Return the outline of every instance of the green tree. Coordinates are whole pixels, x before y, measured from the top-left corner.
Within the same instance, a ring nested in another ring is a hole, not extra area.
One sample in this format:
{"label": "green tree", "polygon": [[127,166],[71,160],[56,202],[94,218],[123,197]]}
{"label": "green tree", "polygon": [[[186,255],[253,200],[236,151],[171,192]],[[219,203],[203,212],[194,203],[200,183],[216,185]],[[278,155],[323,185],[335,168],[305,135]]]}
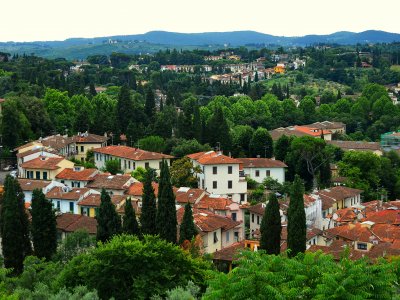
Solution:
{"label": "green tree", "polygon": [[131,176],[141,182],[144,182],[147,171],[142,167],[137,167],[133,172],[132,170]]}
{"label": "green tree", "polygon": [[31,228],[32,238],[34,250],[35,255],[40,258],[45,258],[49,261],[55,253],[57,248],[57,227],[56,216],[51,202],[45,198],[45,196],[41,190],[35,189],[32,194],[31,216],[32,216]]}
{"label": "green tree", "polygon": [[127,234],[136,235],[136,236],[140,236],[140,230],[136,217],[135,211],[132,205],[131,200],[129,197],[126,201],[124,211],[122,231]]}
{"label": "green tree", "polygon": [[266,129],[260,127],[254,132],[250,142],[250,156],[253,157],[257,157],[258,154],[260,157],[271,158],[273,154],[273,143],[272,138]]}
{"label": "green tree", "polygon": [[190,203],[185,204],[185,209],[181,224],[180,223],[179,240],[179,244],[181,244],[186,240],[191,241],[197,234],[198,233],[195,225],[193,217],[192,210]]}
{"label": "green tree", "polygon": [[304,207],[304,185],[300,177],[296,175],[293,183],[290,195],[290,201],[288,211],[288,224],[287,229],[288,233],[287,240],[287,248],[290,249],[289,256],[292,257],[296,256],[297,254],[306,250],[306,219]]}
{"label": "green tree", "polygon": [[156,224],[156,217],[157,213],[156,200],[154,189],[152,185],[153,176],[150,172],[146,172],[144,179],[143,187],[142,206],[140,218],[140,221],[142,234],[149,234],[153,235],[157,233]]}
{"label": "green tree", "polygon": [[179,139],[176,145],[172,148],[171,155],[172,155],[179,158],[185,157],[183,156],[193,153],[212,150],[211,149],[211,148],[208,144],[204,145],[200,144],[197,140],[193,139],[191,140]]}
{"label": "green tree", "polygon": [[162,153],[165,150],[166,144],[164,139],[158,136],[148,136],[139,140],[138,142],[141,149],[149,151]]}
{"label": "green tree", "polygon": [[149,299],[153,295],[165,296],[167,291],[176,287],[186,285],[188,281],[192,280],[194,284],[204,288],[205,281],[209,264],[199,258],[192,258],[190,254],[176,246],[157,237],[145,235],[143,241],[131,236],[123,235],[114,237],[110,242],[98,246],[86,254],[82,254],[74,258],[70,263],[65,266],[58,279],[59,285],[69,288],[81,285],[85,285],[91,289],[97,289],[100,299],[109,299],[113,297],[117,299]]}
{"label": "green tree", "polygon": [[281,161],[285,161],[286,155],[290,148],[291,139],[287,136],[286,135],[282,135],[276,142],[275,144],[274,151],[275,157],[276,159]]}
{"label": "green tree", "polygon": [[159,192],[157,213],[156,217],[156,221],[157,231],[161,238],[162,238],[169,242],[176,243],[177,239],[177,220],[175,202],[175,197],[172,188],[170,177],[169,168],[167,162],[163,160],[160,176]]}
{"label": "green tree", "polygon": [[111,159],[105,162],[105,170],[110,173],[114,175],[119,174],[123,172],[121,169],[121,161],[118,159]]}
{"label": "green tree", "polygon": [[261,234],[260,245],[260,249],[265,250],[267,254],[272,254],[279,255],[280,251],[281,233],[281,220],[279,208],[279,204],[276,195],[272,192],[269,197],[267,206],[266,206],[261,224],[260,230]]}
{"label": "green tree", "polygon": [[13,269],[13,274],[18,274],[22,272],[24,258],[32,252],[29,236],[29,224],[27,215],[25,211],[24,200],[24,195],[18,182],[16,179],[8,175],[5,180],[4,189],[4,194],[2,202],[0,220],[0,230],[2,241],[2,252],[4,259],[4,267]]}
{"label": "green tree", "polygon": [[127,85],[123,85],[120,90],[119,94],[118,95],[118,100],[116,108],[116,119],[118,120],[119,126],[121,132],[126,132],[128,126],[130,121],[134,119],[136,117],[134,114],[134,104],[132,100],[129,88]]}
{"label": "green tree", "polygon": [[111,239],[115,235],[121,233],[121,218],[117,213],[114,205],[111,201],[111,197],[103,187],[101,194],[101,201],[97,218],[97,237],[96,237],[98,241],[106,242]]}
{"label": "green tree", "polygon": [[200,167],[194,167],[192,161],[188,157],[184,157],[173,162],[170,169],[171,177],[171,181],[174,186],[181,187],[191,187],[195,188],[198,186],[198,182],[196,174],[198,174],[202,172]]}
{"label": "green tree", "polygon": [[230,151],[232,146],[231,136],[230,132],[230,128],[225,118],[221,107],[217,107],[214,112],[207,124],[207,140],[212,147],[215,147],[220,144],[221,150],[226,151]]}
{"label": "green tree", "polygon": [[71,233],[70,233],[63,239],[59,245],[56,253],[54,256],[54,260],[60,262],[65,263],[69,261],[74,257],[82,253],[88,252],[91,248],[95,247],[96,243],[95,237],[90,235],[86,229],[80,229],[76,231]]}
{"label": "green tree", "polygon": [[152,89],[150,85],[149,84],[146,86],[145,93],[145,101],[146,99],[145,106],[145,112],[147,116],[150,120],[152,120],[155,114],[155,97]]}

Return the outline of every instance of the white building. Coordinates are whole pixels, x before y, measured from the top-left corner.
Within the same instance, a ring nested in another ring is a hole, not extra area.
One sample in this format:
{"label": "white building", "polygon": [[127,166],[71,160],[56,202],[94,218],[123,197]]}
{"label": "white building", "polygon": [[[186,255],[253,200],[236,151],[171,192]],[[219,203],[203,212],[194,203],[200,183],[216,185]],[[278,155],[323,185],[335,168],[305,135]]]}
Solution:
{"label": "white building", "polygon": [[250,178],[258,182],[258,183],[262,183],[266,177],[270,177],[276,180],[281,184],[285,182],[285,168],[287,168],[287,165],[281,161],[272,159],[264,158],[237,158],[242,164],[243,169],[245,176]]}
{"label": "white building", "polygon": [[130,147],[126,146],[108,146],[100,148],[93,149],[95,160],[96,167],[100,169],[105,168],[107,160],[113,160],[118,159],[120,160],[121,168],[125,173],[130,173],[139,167],[146,168],[144,169],[150,168],[154,169],[159,172],[161,163],[163,159],[167,161],[168,165],[170,165],[170,161],[173,156],[168,155],[160,153],[147,151],[137,148]]}
{"label": "white building", "polygon": [[188,155],[194,166],[199,166],[203,173],[197,174],[198,180],[198,186],[203,189],[212,194],[217,194],[231,198],[234,201],[238,203],[247,202],[247,184],[243,172],[240,172],[240,161],[236,159],[223,155],[221,152],[210,151],[208,152],[201,152]]}
{"label": "white building", "polygon": [[58,174],[55,176],[56,181],[60,182],[71,188],[77,187],[78,188],[85,187],[88,183],[94,179],[94,177],[100,172],[96,169],[84,169],[84,167],[80,166],[74,166],[74,168],[67,168],[62,171]]}

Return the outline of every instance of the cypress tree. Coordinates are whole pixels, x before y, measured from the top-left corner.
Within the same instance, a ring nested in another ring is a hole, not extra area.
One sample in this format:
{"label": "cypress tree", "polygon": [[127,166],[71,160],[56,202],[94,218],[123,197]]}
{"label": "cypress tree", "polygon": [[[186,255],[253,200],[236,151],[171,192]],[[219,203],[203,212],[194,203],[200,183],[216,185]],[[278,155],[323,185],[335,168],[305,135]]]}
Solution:
{"label": "cypress tree", "polygon": [[153,119],[155,112],[155,98],[154,94],[150,85],[148,85],[146,86],[145,97],[145,112],[148,118],[151,120]]}
{"label": "cypress tree", "polygon": [[32,253],[31,244],[29,238],[29,225],[28,218],[25,212],[24,201],[24,195],[17,180],[11,176],[7,176],[5,180],[5,190],[1,209],[0,224],[0,231],[2,239],[2,251],[4,259],[4,267],[13,269],[13,274],[20,274],[23,269],[23,264],[24,258]]}
{"label": "cypress tree", "polygon": [[215,146],[220,142],[221,150],[226,151],[230,151],[232,146],[232,142],[229,125],[225,118],[221,107],[217,107],[214,112],[208,123],[207,129],[208,141],[211,146]]}
{"label": "cypress tree", "polygon": [[290,149],[291,140],[288,136],[284,135],[283,135],[276,141],[274,149],[275,159],[282,161],[286,161],[285,160],[287,153]]}
{"label": "cypress tree", "polygon": [[249,149],[250,147],[250,156],[255,158],[258,154],[260,157],[271,158],[273,155],[273,141],[271,136],[267,130],[265,128],[259,127],[253,134],[251,139],[250,142]]}
{"label": "cypress tree", "polygon": [[261,234],[260,244],[260,248],[266,250],[266,254],[273,254],[277,255],[280,253],[281,231],[281,220],[279,208],[279,204],[276,195],[272,192],[269,197],[269,200],[265,210],[261,224],[260,230]]}
{"label": "cypress tree", "polygon": [[156,216],[157,212],[156,203],[156,199],[153,186],[152,185],[152,176],[151,172],[146,172],[144,181],[143,186],[142,209],[141,210],[140,221],[142,234],[149,234],[153,235],[157,233],[156,226]]}
{"label": "cypress tree", "polygon": [[158,204],[156,220],[157,231],[161,238],[169,242],[176,243],[177,235],[177,222],[175,202],[175,197],[173,193],[168,166],[166,161],[163,161],[162,171],[160,179],[160,183],[159,190],[161,187],[161,192],[159,192]]}
{"label": "cypress tree", "polygon": [[180,232],[179,230],[180,235],[179,240],[179,244],[181,244],[186,240],[187,240],[191,241],[197,234],[197,230],[195,225],[194,222],[192,211],[190,203],[185,204],[185,209],[184,213],[180,227]]}
{"label": "cypress tree", "polygon": [[101,202],[97,218],[98,225],[97,226],[97,240],[100,241],[105,242],[111,239],[113,235],[121,233],[121,218],[117,213],[114,205],[111,201],[110,195],[106,192],[103,187],[101,194]]}
{"label": "cypress tree", "polygon": [[120,90],[118,97],[118,100],[116,110],[117,115],[116,116],[119,123],[119,131],[125,133],[128,125],[131,120],[134,119],[135,115],[131,112],[133,112],[133,102],[131,97],[129,88],[127,85],[123,85]]}
{"label": "cypress tree", "polygon": [[140,230],[136,217],[135,211],[133,208],[132,203],[130,198],[129,197],[126,201],[124,210],[123,223],[123,232],[129,234],[133,235],[140,236]]}
{"label": "cypress tree", "polygon": [[49,261],[57,249],[57,227],[56,216],[54,212],[53,207],[51,202],[45,198],[45,196],[41,190],[35,189],[32,195],[32,205],[31,214],[32,218],[31,229],[34,251],[35,255],[40,258],[45,258]]}
{"label": "cypress tree", "polygon": [[290,257],[294,257],[301,252],[305,252],[306,248],[306,219],[304,207],[304,202],[303,198],[304,192],[304,185],[299,175],[296,175],[293,183],[290,195],[290,201],[288,211],[288,225],[287,248],[291,250],[289,254]]}

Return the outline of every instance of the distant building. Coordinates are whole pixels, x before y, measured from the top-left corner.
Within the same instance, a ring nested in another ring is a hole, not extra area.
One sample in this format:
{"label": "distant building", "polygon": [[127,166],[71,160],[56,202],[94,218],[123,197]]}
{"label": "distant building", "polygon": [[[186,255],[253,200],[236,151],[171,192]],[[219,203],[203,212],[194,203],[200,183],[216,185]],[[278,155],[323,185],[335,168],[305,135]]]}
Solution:
{"label": "distant building", "polygon": [[270,177],[276,180],[280,183],[284,183],[285,179],[285,168],[287,168],[287,165],[281,161],[273,159],[263,158],[237,158],[242,164],[243,169],[245,176],[254,180],[261,184],[266,177]]}

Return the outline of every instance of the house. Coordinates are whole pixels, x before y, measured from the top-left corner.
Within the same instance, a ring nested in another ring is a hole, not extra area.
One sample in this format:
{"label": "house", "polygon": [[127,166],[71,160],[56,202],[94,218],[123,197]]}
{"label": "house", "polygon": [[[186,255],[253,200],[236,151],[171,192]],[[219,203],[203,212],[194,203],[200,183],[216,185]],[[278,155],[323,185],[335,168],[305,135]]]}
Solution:
{"label": "house", "polygon": [[279,139],[282,135],[300,137],[305,136],[309,136],[317,138],[322,138],[326,141],[331,141],[332,139],[332,133],[330,130],[326,130],[318,128],[302,126],[294,125],[296,126],[282,127],[278,128],[271,131],[270,132],[271,137],[275,141]]}
{"label": "house", "polygon": [[182,187],[181,187],[175,191],[175,195],[176,203],[180,205],[186,205],[184,204],[189,203],[192,205],[199,202],[202,199],[208,194],[205,190],[196,188]]}
{"label": "house", "polygon": [[78,202],[82,200],[86,196],[90,194],[99,194],[99,192],[85,188],[74,188],[72,189],[68,187],[64,186],[65,187],[55,186],[45,194],[46,198],[50,200],[55,208],[62,213],[70,213],[74,214],[79,212],[78,207]]}
{"label": "house", "polygon": [[75,152],[75,144],[72,139],[66,135],[62,135],[58,134],[59,135],[54,135],[43,138],[30,142],[19,147],[14,149],[18,154],[34,149],[41,147],[48,152],[55,153],[61,156],[67,157],[71,157]]}
{"label": "house", "polygon": [[173,156],[168,155],[160,153],[147,151],[137,148],[130,147],[126,146],[108,146],[100,148],[94,149],[96,167],[100,169],[106,167],[106,161],[114,159],[119,159],[121,164],[121,169],[126,173],[130,173],[139,167],[146,168],[144,169],[151,168],[159,172],[162,160],[166,160],[169,166],[173,157]]}
{"label": "house", "polygon": [[70,233],[75,232],[78,230],[83,230],[87,231],[90,235],[95,236],[97,232],[97,219],[86,216],[77,214],[66,213],[58,215],[56,220],[57,224],[58,240],[62,240]]}
{"label": "house", "polygon": [[106,136],[102,136],[94,134],[91,134],[86,131],[86,132],[82,133],[78,133],[78,134],[72,137],[72,140],[75,145],[75,156],[74,154],[75,159],[82,161],[86,160],[87,155],[87,151],[107,146],[107,142],[108,138]]}
{"label": "house", "polygon": [[[218,215],[206,210],[193,209],[193,216],[194,222],[203,242],[203,248],[206,253],[213,253],[231,245],[236,242],[241,241],[243,238],[241,226],[241,222],[234,221],[230,218]],[[178,228],[181,224],[184,212],[184,207],[181,207],[177,212]]]}
{"label": "house", "polygon": [[66,168],[58,174],[55,176],[55,180],[60,182],[71,188],[78,187],[78,188],[83,187],[84,187],[100,172],[96,169],[85,169],[84,167],[78,166],[73,167],[75,168]]}
{"label": "house", "polygon": [[32,199],[32,194],[35,189],[38,189],[44,192],[46,188],[55,182],[45,180],[41,180],[29,179],[17,178],[18,182],[24,194],[24,201],[27,203],[31,203]]}
{"label": "house", "polygon": [[[97,192],[98,193],[91,193],[86,195],[77,203],[78,205],[78,212],[79,214],[91,217],[96,217],[101,203],[101,194]],[[110,195],[111,201],[115,206],[117,211],[121,209],[124,206],[126,199],[130,197],[126,195]],[[134,200],[132,204],[137,203]],[[138,212],[137,208],[135,212]],[[135,209],[135,205],[133,205],[134,207]]]}
{"label": "house", "polygon": [[316,122],[308,125],[304,125],[302,126],[313,128],[317,128],[325,130],[328,130],[332,132],[332,134],[346,134],[346,124],[345,124],[341,122],[328,121],[325,121],[321,122]]}
{"label": "house", "polygon": [[21,166],[23,163],[39,157],[39,156],[48,157],[60,157],[54,149],[37,145],[39,146],[35,146],[29,150],[18,152],[16,156],[17,156],[17,160],[18,172],[19,174],[23,174],[23,170],[22,170]]}
{"label": "house", "polygon": [[38,157],[28,161],[22,163],[20,167],[21,169],[20,177],[25,178],[31,179],[54,180],[57,174],[61,172],[66,168],[74,168],[74,163],[60,156],[53,157],[39,156]]}
{"label": "house", "polygon": [[109,173],[101,174],[100,173],[95,175],[90,183],[86,185],[86,189],[87,188],[93,189],[100,192],[104,189],[112,195],[122,195],[126,193],[131,185],[136,180],[129,175],[110,175]]}
{"label": "house", "polygon": [[[126,192],[126,194],[130,196],[138,199],[141,201],[142,201],[143,191],[143,184],[144,183],[135,181],[129,186]],[[157,199],[158,195],[158,183],[154,182],[152,182],[152,186],[154,190],[155,196]]]}
{"label": "house", "polygon": [[274,72],[277,74],[284,74],[285,72],[285,68],[284,64],[276,64],[278,65],[274,67]]}
{"label": "house", "polygon": [[222,154],[222,152],[208,151],[210,152],[202,152],[186,155],[192,160],[194,167],[199,166],[203,172],[196,175],[198,179],[198,186],[210,193],[232,198],[233,201],[240,203],[247,202],[247,183],[244,174],[241,169],[241,162],[238,160]]}
{"label": "house", "polygon": [[242,222],[244,226],[244,212],[238,203],[233,201],[230,199],[213,194],[206,194],[192,206],[197,209],[207,210],[219,215],[226,216],[230,218],[234,221]]}
{"label": "house", "polygon": [[345,151],[356,151],[371,152],[379,156],[381,156],[383,153],[380,143],[376,142],[354,141],[350,141],[330,140],[332,141],[327,141],[328,144],[333,145],[340,148]]}
{"label": "house", "polygon": [[213,256],[213,262],[217,269],[221,272],[230,272],[232,269],[232,263],[238,259],[238,255],[241,251],[245,250],[257,251],[260,244],[258,240],[242,240],[244,241],[237,242],[214,253]]}
{"label": "house", "polygon": [[287,165],[281,161],[273,159],[263,158],[237,158],[242,164],[243,169],[245,176],[254,180],[261,184],[266,177],[270,177],[276,180],[280,183],[285,183],[285,168],[287,168]]}

